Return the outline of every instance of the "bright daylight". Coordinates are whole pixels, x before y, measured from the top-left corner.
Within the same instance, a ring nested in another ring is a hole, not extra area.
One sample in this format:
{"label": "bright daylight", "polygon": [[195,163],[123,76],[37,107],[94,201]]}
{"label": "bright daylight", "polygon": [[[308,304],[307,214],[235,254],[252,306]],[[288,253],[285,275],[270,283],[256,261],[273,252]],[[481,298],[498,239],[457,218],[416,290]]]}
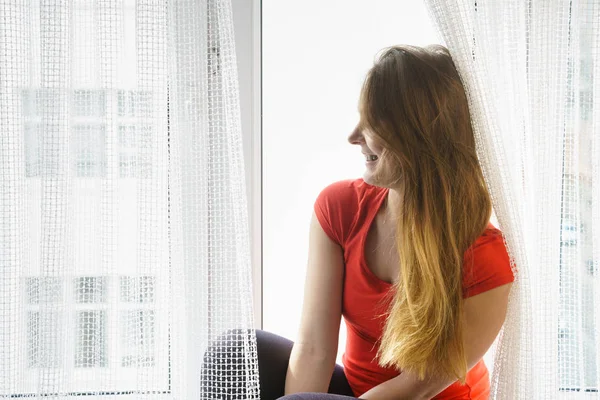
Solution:
{"label": "bright daylight", "polygon": [[0,0],[0,398],[75,400],[460,400],[584,400],[600,398],[600,0],[300,0]]}

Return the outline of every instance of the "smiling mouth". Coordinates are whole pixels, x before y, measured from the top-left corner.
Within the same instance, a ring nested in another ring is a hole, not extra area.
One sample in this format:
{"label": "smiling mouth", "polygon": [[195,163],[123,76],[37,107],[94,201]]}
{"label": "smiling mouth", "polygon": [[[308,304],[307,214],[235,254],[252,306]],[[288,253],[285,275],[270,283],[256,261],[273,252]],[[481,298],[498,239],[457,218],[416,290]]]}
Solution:
{"label": "smiling mouth", "polygon": [[375,161],[379,158],[375,155],[367,155],[369,154],[365,155],[366,159],[366,161]]}

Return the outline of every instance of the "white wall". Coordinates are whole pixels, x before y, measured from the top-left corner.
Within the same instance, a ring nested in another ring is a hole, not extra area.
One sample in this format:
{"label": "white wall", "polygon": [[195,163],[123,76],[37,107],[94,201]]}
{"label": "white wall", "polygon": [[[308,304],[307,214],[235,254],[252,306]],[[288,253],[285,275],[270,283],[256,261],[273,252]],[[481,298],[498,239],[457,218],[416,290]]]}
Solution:
{"label": "white wall", "polygon": [[380,48],[400,43],[422,45],[439,42],[422,2],[403,0],[304,0],[300,1],[262,0],[263,58],[263,306],[264,328],[294,340],[298,326],[307,253],[307,234],[314,200],[322,188],[339,179],[361,177],[365,160],[358,149],[348,144],[346,138],[357,122],[357,101],[362,80]]}

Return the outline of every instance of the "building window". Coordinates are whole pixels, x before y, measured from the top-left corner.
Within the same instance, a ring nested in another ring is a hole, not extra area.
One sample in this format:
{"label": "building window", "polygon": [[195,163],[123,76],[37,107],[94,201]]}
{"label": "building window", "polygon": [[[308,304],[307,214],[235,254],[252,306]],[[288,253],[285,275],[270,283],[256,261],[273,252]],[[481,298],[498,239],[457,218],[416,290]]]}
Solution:
{"label": "building window", "polygon": [[87,311],[77,311],[76,332],[75,338],[76,342],[74,367],[79,368],[102,367],[107,367],[107,334],[106,330],[107,322],[107,312],[103,310],[91,310]]}
{"label": "building window", "polygon": [[[30,277],[25,280],[25,297],[27,304],[27,339],[28,368],[57,368],[61,367],[88,368],[107,368],[113,364],[115,359],[122,368],[152,367],[156,365],[156,346],[164,348],[169,344],[157,342],[156,325],[157,312],[155,308],[156,290],[156,278],[152,276],[84,276],[72,278],[72,290],[65,291],[65,278],[57,277]],[[65,358],[63,335],[65,329],[73,333],[74,343],[74,355],[71,361]],[[121,346],[113,348],[111,355],[108,344],[108,327],[111,322],[118,328]],[[58,311],[63,303],[72,303],[75,307],[73,318],[68,318],[63,311]],[[111,293],[111,280],[119,283]],[[116,306],[108,308],[109,302]]]}
{"label": "building window", "polygon": [[[109,91],[103,90],[74,90],[68,98],[71,110],[68,135],[63,131],[67,128],[53,123],[51,119],[44,116],[55,112],[55,104],[67,99],[63,92],[52,89],[37,89],[22,91],[22,97],[25,173],[27,177],[55,176],[64,172],[66,167],[72,168],[74,177],[81,178],[107,177],[108,159],[107,148],[115,149],[116,155],[114,168],[118,169],[118,178],[144,178],[152,175],[152,154],[154,137],[152,127],[147,121],[153,110],[153,97],[150,91],[128,90]],[[116,128],[108,130],[107,125],[107,117],[111,103],[117,106],[111,113],[116,116]],[[109,143],[116,144],[109,147]]]}
{"label": "building window", "polygon": [[75,176],[80,177],[104,177],[106,174],[106,132],[104,124],[76,124],[71,129],[72,133],[71,138],[73,145],[73,151],[75,172]]}
{"label": "building window", "polygon": [[155,365],[155,314],[153,309],[136,309],[123,312],[121,317],[122,343],[123,352],[120,359],[122,367],[151,367]]}

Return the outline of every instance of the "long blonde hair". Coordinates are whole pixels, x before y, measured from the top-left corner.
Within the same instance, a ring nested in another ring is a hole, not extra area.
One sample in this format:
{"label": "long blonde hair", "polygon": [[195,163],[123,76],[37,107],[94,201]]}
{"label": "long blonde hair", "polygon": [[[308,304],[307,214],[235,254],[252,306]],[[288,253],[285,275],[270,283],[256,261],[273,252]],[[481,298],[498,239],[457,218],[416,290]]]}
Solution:
{"label": "long blonde hair", "polygon": [[398,189],[401,199],[397,228],[397,241],[400,263],[400,272],[378,352],[380,364],[415,373],[422,379],[429,373],[446,375],[464,382],[467,371],[467,361],[463,343],[464,325],[462,283],[464,254],[486,227],[491,215],[491,201],[478,160],[466,94],[448,50],[444,46],[434,45],[425,48],[403,45],[384,49],[366,77],[361,94],[360,109],[362,126],[371,132],[383,148],[380,165],[392,165],[377,179]]}

